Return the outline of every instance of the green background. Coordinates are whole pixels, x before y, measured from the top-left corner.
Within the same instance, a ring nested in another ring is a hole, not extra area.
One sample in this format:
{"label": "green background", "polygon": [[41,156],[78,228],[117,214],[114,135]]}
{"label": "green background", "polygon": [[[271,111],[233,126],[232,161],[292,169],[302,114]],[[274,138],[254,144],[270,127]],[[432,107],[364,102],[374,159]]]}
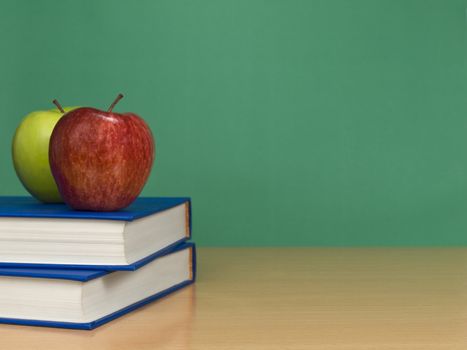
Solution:
{"label": "green background", "polygon": [[467,139],[466,0],[300,0],[101,1],[70,1],[58,0],[24,1],[0,1],[0,133],[1,195],[25,194],[11,166],[10,147],[12,135],[21,118],[32,110],[52,108],[51,100],[56,97],[64,105],[88,105],[106,108],[119,91],[126,95],[116,110],[137,112],[148,121],[157,139],[157,161],[143,195],[190,195],[194,199],[194,240],[204,245],[467,245]]}

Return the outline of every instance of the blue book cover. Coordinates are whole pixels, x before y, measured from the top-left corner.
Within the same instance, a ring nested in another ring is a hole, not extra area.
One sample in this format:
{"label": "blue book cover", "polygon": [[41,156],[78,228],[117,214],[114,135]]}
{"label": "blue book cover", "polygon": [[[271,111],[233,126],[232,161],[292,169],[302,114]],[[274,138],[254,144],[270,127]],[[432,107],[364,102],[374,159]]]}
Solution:
{"label": "blue book cover", "polygon": [[[0,323],[16,324],[22,325],[52,327],[90,330],[102,325],[138,308],[163,297],[190,284],[194,283],[196,276],[196,254],[195,245],[189,242],[185,242],[176,246],[158,253],[135,268],[138,269],[147,264],[161,257],[186,249],[191,249],[191,278],[139,301],[91,322],[82,323],[64,322],[25,319],[7,318],[0,317]],[[25,277],[68,280],[81,282],[85,283],[94,279],[100,278],[107,275],[115,272],[104,270],[76,269],[58,269],[36,268],[12,267],[0,267],[0,276],[11,276],[20,278]],[[136,272],[125,272],[128,273],[138,273]]]}
{"label": "blue book cover", "polygon": [[65,204],[45,204],[38,201],[31,197],[19,196],[0,196],[0,217],[27,218],[43,218],[97,220],[113,220],[129,222],[170,209],[185,203],[188,203],[188,233],[186,237],[175,242],[165,248],[128,265],[113,265],[105,264],[101,265],[83,264],[66,264],[15,262],[4,262],[0,261],[0,267],[14,267],[52,269],[65,269],[69,268],[90,270],[89,269],[114,271],[118,270],[127,271],[132,271],[143,265],[168,250],[191,238],[192,225],[191,210],[191,199],[188,197],[142,197],[138,198],[128,207],[120,211],[108,212],[78,211],[71,209]]}
{"label": "blue book cover", "polygon": [[191,201],[189,197],[142,197],[138,198],[128,207],[119,211],[107,212],[83,211],[77,211],[70,208],[64,204],[45,204],[38,201],[31,197],[21,196],[0,196],[0,217],[19,217],[42,218],[79,219],[91,219],[131,221],[169,209],[181,204]]}

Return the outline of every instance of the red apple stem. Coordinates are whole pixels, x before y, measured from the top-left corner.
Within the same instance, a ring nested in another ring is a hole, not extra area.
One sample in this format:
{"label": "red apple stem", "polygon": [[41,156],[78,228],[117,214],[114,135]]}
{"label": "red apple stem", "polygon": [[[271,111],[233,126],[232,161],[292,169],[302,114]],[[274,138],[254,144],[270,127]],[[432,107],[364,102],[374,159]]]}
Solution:
{"label": "red apple stem", "polygon": [[53,102],[53,104],[55,104],[61,113],[65,113],[65,111],[62,107],[60,103],[59,103],[57,99],[55,99],[51,102]]}
{"label": "red apple stem", "polygon": [[112,112],[112,111],[115,106],[124,96],[123,94],[119,93],[116,98],[110,106],[108,110],[108,112]]}

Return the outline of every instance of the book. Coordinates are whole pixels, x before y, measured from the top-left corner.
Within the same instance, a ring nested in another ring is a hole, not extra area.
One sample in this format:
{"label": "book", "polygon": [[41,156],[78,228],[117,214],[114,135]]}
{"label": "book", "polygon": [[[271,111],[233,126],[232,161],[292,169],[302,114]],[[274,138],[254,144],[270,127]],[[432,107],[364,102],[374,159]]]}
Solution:
{"label": "book", "polygon": [[162,197],[156,198],[139,198],[127,208],[121,211],[107,212],[75,211],[63,204],[43,204],[30,197],[0,197],[0,266],[7,266],[102,269],[113,270],[134,270],[160,251],[174,246],[191,237],[191,202],[189,198]]}
{"label": "book", "polygon": [[0,323],[82,329],[90,330],[171,293],[194,282],[196,271],[195,247],[193,243],[183,243],[156,256],[134,271],[118,271],[71,269],[58,269],[7,267],[0,268]]}

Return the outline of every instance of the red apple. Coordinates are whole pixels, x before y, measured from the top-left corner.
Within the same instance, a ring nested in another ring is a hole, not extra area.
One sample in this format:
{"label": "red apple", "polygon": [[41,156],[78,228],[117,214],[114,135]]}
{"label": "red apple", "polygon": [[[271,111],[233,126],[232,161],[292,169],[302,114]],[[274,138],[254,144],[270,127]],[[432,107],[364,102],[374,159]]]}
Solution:
{"label": "red apple", "polygon": [[153,137],[150,129],[143,119],[132,113],[125,113],[121,114],[112,112],[113,107],[124,96],[120,94],[107,111],[88,107],[78,108],[65,114],[56,125],[51,136],[49,148],[49,159],[51,170],[63,200],[72,208],[78,210],[105,211],[112,211],[124,208],[131,204],[141,192],[150,173],[154,158],[155,148]]}

